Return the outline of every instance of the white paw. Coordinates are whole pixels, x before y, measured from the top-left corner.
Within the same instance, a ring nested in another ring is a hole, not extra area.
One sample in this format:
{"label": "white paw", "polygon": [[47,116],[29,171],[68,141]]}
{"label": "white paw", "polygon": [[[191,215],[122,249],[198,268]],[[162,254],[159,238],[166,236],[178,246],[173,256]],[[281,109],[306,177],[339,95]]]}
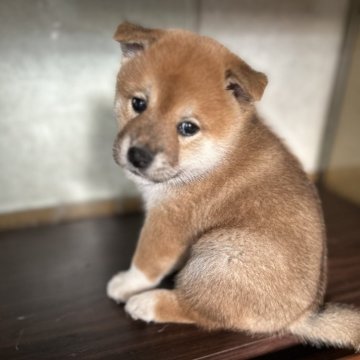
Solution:
{"label": "white paw", "polygon": [[112,299],[119,303],[121,302],[125,302],[128,298],[137,293],[148,289],[157,285],[157,283],[152,282],[138,269],[133,265],[128,271],[124,271],[117,274],[111,278],[107,285],[107,296]]}
{"label": "white paw", "polygon": [[131,294],[129,294],[129,285],[127,285],[128,281],[127,280],[127,272],[125,271],[117,274],[111,278],[107,285],[107,296],[117,302],[125,302],[130,295],[131,297]]}
{"label": "white paw", "polygon": [[155,317],[156,295],[151,291],[145,292],[131,297],[126,304],[125,311],[135,320],[142,320],[146,322],[150,322],[155,321]]}

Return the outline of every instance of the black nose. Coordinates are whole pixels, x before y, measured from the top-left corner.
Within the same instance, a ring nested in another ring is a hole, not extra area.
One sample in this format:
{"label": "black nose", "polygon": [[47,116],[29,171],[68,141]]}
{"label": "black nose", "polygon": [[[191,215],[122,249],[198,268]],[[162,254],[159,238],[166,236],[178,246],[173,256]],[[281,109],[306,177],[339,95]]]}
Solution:
{"label": "black nose", "polygon": [[130,147],[127,154],[128,161],[135,167],[139,169],[144,169],[148,167],[152,161],[154,157],[150,150],[144,147]]}

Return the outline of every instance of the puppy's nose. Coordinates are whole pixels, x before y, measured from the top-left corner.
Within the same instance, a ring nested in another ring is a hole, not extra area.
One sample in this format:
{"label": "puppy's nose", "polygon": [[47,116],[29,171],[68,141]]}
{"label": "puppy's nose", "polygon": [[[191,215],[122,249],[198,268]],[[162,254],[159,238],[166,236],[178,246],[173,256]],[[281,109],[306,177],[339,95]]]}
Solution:
{"label": "puppy's nose", "polygon": [[145,147],[130,147],[127,154],[127,158],[130,163],[135,167],[139,169],[144,169],[148,167],[152,161],[154,157],[154,156],[150,150]]}

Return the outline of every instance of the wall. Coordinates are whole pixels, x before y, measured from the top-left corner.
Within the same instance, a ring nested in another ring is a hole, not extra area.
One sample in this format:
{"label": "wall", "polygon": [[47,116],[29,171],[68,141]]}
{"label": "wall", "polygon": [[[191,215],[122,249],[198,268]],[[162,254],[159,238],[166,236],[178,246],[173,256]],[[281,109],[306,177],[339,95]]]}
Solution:
{"label": "wall", "polygon": [[116,129],[112,111],[114,83],[120,57],[118,45],[110,39],[117,24],[126,19],[150,26],[165,27],[182,27],[215,37],[241,56],[257,69],[268,73],[270,83],[259,108],[269,124],[285,138],[310,173],[317,170],[317,158],[338,56],[347,5],[346,0],[247,1],[213,0],[201,1],[189,0],[185,1],[145,0],[140,1],[92,0],[2,0],[0,7],[0,213],[78,202],[133,196],[137,192],[111,160],[111,148]]}
{"label": "wall", "polygon": [[349,71],[347,84],[345,89],[343,106],[341,110],[339,122],[336,131],[336,135],[331,154],[327,170],[325,174],[325,181],[327,186],[341,195],[359,204],[360,204],[360,129],[360,47],[360,16],[358,13],[357,20],[357,30],[355,36],[355,43]]}

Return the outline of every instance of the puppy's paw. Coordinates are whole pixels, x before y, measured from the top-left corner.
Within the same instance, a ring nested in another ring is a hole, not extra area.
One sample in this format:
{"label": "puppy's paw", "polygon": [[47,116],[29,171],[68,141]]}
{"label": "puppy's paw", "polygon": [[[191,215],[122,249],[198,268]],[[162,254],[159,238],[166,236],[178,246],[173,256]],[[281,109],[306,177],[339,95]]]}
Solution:
{"label": "puppy's paw", "polygon": [[143,272],[142,272],[133,265],[128,271],[124,271],[117,274],[111,278],[107,285],[107,296],[114,300],[118,303],[125,302],[128,298],[137,293],[148,289],[153,287],[157,285],[157,282],[153,282],[148,279]]}
{"label": "puppy's paw", "polygon": [[152,291],[148,291],[131,297],[126,304],[125,311],[135,320],[141,320],[147,322],[147,323],[156,321],[155,314],[155,308],[157,300],[156,297],[156,292]]}
{"label": "puppy's paw", "polygon": [[107,285],[107,296],[112,299],[119,303],[124,302],[126,301],[129,296],[131,296],[130,292],[129,294],[130,287],[128,283],[128,271],[123,271],[113,276]]}

